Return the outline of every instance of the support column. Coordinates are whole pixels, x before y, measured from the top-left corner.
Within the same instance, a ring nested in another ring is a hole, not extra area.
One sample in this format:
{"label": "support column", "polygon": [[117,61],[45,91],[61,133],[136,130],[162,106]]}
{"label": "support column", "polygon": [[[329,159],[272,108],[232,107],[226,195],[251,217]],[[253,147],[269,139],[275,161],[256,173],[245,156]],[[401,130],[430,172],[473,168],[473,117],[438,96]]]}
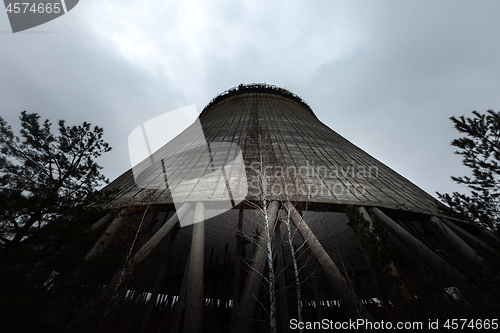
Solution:
{"label": "support column", "polygon": [[185,301],[188,282],[189,268],[190,258],[188,257],[179,293],[177,302],[174,306],[174,302],[172,300],[172,305],[171,324],[169,327],[169,333],[177,333],[180,319],[182,311]]}
{"label": "support column", "polygon": [[236,257],[234,267],[234,274],[232,286],[232,301],[233,301],[231,313],[231,327],[236,327],[238,322],[239,299],[240,281],[240,272],[242,252],[242,247],[244,244],[242,229],[244,209],[242,205],[239,211],[238,229],[235,236],[237,240],[236,245]]}
{"label": "support column", "polygon": [[110,212],[100,219],[95,223],[91,226],[92,231],[93,230],[97,230],[98,229],[105,224],[112,218],[113,214]]}
{"label": "support column", "polygon": [[480,228],[480,233],[484,240],[489,243],[493,245],[493,244],[498,245],[494,247],[497,248],[500,244],[500,238],[496,234],[489,230],[485,228]]}
{"label": "support column", "polygon": [[[255,307],[259,293],[262,278],[267,258],[266,252],[267,236],[263,227],[260,236],[260,240],[258,245],[254,254],[252,265],[249,270],[242,296],[241,295],[240,307],[237,325],[231,327],[231,332],[236,333],[244,333],[249,332],[253,317]],[[270,236],[274,231],[274,226],[279,204],[276,200],[269,204],[268,211]]]}
{"label": "support column", "polygon": [[197,333],[201,333],[203,330],[203,316],[204,296],[203,294],[204,262],[204,206],[202,202],[197,202],[195,208],[195,221],[201,221],[194,224],[193,229],[188,278],[188,286],[186,304],[186,308],[184,320],[184,332]]}
{"label": "support column", "polygon": [[369,210],[378,217],[391,232],[416,252],[424,256],[428,262],[432,264],[436,270],[443,271],[448,278],[453,281],[457,281],[466,282],[462,275],[445,261],[417,239],[377,208],[374,207]]}
{"label": "support column", "polygon": [[[397,285],[393,283],[388,287],[392,301],[394,302],[396,308],[398,308],[402,312],[405,306],[411,305],[413,300],[406,286],[402,280],[398,270],[391,258],[390,262],[386,263],[380,271],[382,274],[382,281],[385,274],[389,274],[398,282]],[[376,237],[377,245],[376,251],[387,251],[387,247],[384,243],[379,235],[375,233],[371,217],[365,208],[366,207],[360,207],[359,210],[365,220],[369,222],[368,232],[371,233]],[[373,267],[373,262],[369,262],[374,271],[377,267]],[[401,298],[403,302],[400,301],[400,297]],[[369,254],[366,255],[369,257]]]}
{"label": "support column", "polygon": [[161,267],[156,279],[155,284],[153,288],[151,298],[147,304],[146,310],[143,319],[139,332],[142,333],[146,332],[149,320],[154,307],[156,306],[158,294],[165,275],[166,268],[169,257],[170,250],[171,248],[178,230],[177,228],[171,235],[170,239],[168,241],[167,249],[163,256],[163,261],[162,259]]}
{"label": "support column", "polygon": [[[87,303],[77,316],[76,315],[68,325],[68,327],[74,327],[75,324],[80,322],[89,316],[90,312],[95,306],[97,304],[107,297],[110,297],[121,284],[125,276],[133,271],[138,264],[152,251],[179,221],[179,215],[181,217],[189,211],[192,205],[188,204],[181,207],[181,209],[172,216],[157,232],[136,254],[135,256],[128,261],[124,267],[117,272],[103,290],[103,294]],[[120,226],[128,210],[124,208],[111,224],[103,235],[86,256],[85,259],[89,258],[101,250]],[[110,236],[105,237],[106,233]]]}
{"label": "support column", "polygon": [[[150,253],[158,244],[170,231],[177,223],[179,219],[178,216],[182,216],[188,212],[190,208],[190,206],[183,205],[181,209],[172,216],[157,232],[120,270],[116,273],[104,289],[102,295],[96,299],[100,300],[103,299],[105,295],[112,294],[121,284],[126,276],[134,271],[135,267],[150,254]],[[92,308],[94,301],[92,301],[85,306],[84,310],[87,311]],[[90,251],[86,258],[92,255]],[[100,250],[95,250],[94,253],[98,251]],[[116,218],[115,220],[112,224],[116,222]],[[116,225],[115,229],[119,227]]]}
{"label": "support column", "polygon": [[176,225],[178,224],[179,220],[191,210],[192,205],[189,203],[185,203],[158,231],[150,238],[134,256],[133,258],[129,260],[129,266],[138,264],[148,256],[151,252],[163,239],[172,229]]}
{"label": "support column", "polygon": [[404,242],[417,253],[423,255],[436,271],[443,272],[448,279],[459,286],[462,293],[466,292],[466,299],[473,300],[475,304],[487,309],[498,309],[498,303],[494,298],[480,290],[477,285],[469,283],[463,275],[414,237],[377,208],[373,207],[371,210],[385,225],[397,237]]}
{"label": "support column", "polygon": [[117,216],[108,227],[85,257],[84,260],[87,260],[100,251],[106,247],[114,236],[119,227],[123,221],[126,215],[127,215],[128,209],[124,208],[120,212]]}
{"label": "support column", "polygon": [[485,265],[484,260],[478,256],[474,249],[473,249],[465,242],[459,237],[447,226],[436,217],[433,216],[429,218],[431,222],[438,227],[441,232],[452,244],[460,253],[464,257],[471,262],[477,264],[484,267]]}
{"label": "support column", "polygon": [[[316,278],[311,271],[310,279],[313,292],[314,299],[317,304],[316,311],[317,316],[317,320],[321,322],[323,321],[324,317],[322,309],[321,300],[320,300],[318,288]],[[325,331],[322,326],[320,329],[321,332],[325,332]]]}
{"label": "support column", "polygon": [[306,242],[309,248],[320,264],[329,280],[331,281],[336,292],[340,297],[342,302],[350,312],[353,319],[361,318],[366,320],[373,321],[372,317],[343,276],[338,268],[317,239],[313,233],[292,204],[288,202],[284,206],[290,214],[292,221]]}
{"label": "support column", "polygon": [[162,226],[148,242],[141,247],[137,252],[126,264],[112,279],[109,284],[112,285],[119,285],[124,276],[129,274],[133,272],[136,266],[146,258],[151,252],[163,239],[172,229],[178,222],[180,218],[189,212],[192,204],[186,203]]}
{"label": "support column", "polygon": [[476,237],[463,229],[454,223],[445,218],[440,217],[439,220],[446,224],[446,225],[456,233],[472,242],[476,248],[482,249],[487,251],[491,253],[492,254],[499,254],[489,246],[486,244],[481,240]]}
{"label": "support column", "polygon": [[[281,318],[281,332],[285,333],[289,333],[289,326],[288,307],[286,281],[285,270],[284,265],[283,250],[282,246],[283,242],[280,227],[280,223],[276,227],[276,245],[278,269],[277,271],[278,275],[278,286],[279,288],[277,294],[279,298],[280,309],[279,310],[279,314]],[[296,286],[299,288],[301,286]]]}

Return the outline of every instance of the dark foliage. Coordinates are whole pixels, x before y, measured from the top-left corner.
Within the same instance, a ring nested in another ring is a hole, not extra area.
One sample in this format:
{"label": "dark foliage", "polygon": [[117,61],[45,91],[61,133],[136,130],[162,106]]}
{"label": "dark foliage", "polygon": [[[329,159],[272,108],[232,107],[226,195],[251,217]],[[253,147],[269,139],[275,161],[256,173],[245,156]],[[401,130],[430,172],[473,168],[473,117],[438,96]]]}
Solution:
{"label": "dark foliage", "polygon": [[489,109],[485,114],[473,111],[474,118],[451,117],[455,128],[464,136],[452,141],[452,145],[458,148],[455,153],[463,157],[462,163],[471,169],[472,175],[460,177],[451,176],[453,180],[460,184],[466,185],[471,191],[470,195],[455,192],[451,195],[438,193],[439,198],[451,208],[447,212],[459,217],[465,218],[476,222],[499,233],[500,216],[499,211],[500,181],[500,113]]}
{"label": "dark foliage", "polygon": [[16,247],[22,242],[29,242],[44,225],[61,217],[67,218],[78,215],[83,207],[96,202],[101,194],[94,189],[108,180],[100,173],[101,167],[93,160],[102,154],[111,150],[110,146],[102,140],[103,130],[97,126],[93,128],[86,122],[79,126],[66,126],[63,120],[59,120],[59,136],[51,134],[51,124],[47,119],[41,125],[37,114],[29,114],[25,111],[20,115],[22,129],[19,137],[14,135],[9,125],[0,116],[0,222],[0,240],[4,247]]}
{"label": "dark foliage", "polygon": [[99,203],[106,201],[111,193],[100,192],[95,189],[109,181],[99,172],[102,168],[94,160],[111,149],[103,139],[103,129],[85,122],[78,126],[66,126],[63,120],[58,121],[58,135],[51,133],[51,124],[47,119],[41,124],[39,115],[25,112],[20,115],[21,127],[19,136],[14,135],[10,126],[0,116],[0,295],[0,331],[44,330],[51,331],[55,320],[51,315],[60,312],[55,309],[66,305],[70,298],[98,290],[97,281],[79,281],[79,272],[88,271],[85,266],[105,266],[110,264],[101,258],[83,263],[83,256],[97,239],[89,226],[104,214]]}

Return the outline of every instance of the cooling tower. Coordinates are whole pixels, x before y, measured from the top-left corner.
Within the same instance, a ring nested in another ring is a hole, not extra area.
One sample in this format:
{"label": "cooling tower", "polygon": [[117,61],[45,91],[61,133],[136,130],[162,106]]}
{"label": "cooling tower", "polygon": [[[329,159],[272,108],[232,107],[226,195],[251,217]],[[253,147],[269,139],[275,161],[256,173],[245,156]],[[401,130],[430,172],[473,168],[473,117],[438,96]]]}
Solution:
{"label": "cooling tower", "polygon": [[[88,260],[99,254],[119,256],[123,262],[120,269],[91,275],[102,280],[103,291],[100,295],[79,301],[67,319],[67,327],[76,331],[131,332],[292,332],[303,326],[310,332],[343,327],[349,320],[364,323],[354,328],[360,331],[371,330],[369,324],[422,322],[426,330],[429,320],[456,318],[492,318],[498,315],[498,240],[491,232],[472,223],[442,214],[439,202],[408,180],[323,124],[304,100],[287,90],[266,84],[239,85],[215,97],[203,110],[199,117],[203,140],[193,139],[200,134],[189,127],[173,141],[177,144],[162,147],[135,169],[125,172],[105,189],[119,189],[107,207],[111,212],[92,226],[103,235],[86,256]],[[178,223],[190,215],[192,223]]]}

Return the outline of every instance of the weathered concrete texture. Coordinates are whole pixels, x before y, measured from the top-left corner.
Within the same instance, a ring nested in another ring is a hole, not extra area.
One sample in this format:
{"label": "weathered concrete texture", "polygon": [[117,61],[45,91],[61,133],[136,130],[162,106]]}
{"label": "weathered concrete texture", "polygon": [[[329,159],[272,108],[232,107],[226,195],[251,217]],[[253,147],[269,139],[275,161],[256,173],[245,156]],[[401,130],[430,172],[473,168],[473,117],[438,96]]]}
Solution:
{"label": "weathered concrete texture", "polygon": [[[270,200],[286,200],[285,189],[296,200],[313,202],[373,206],[438,215],[437,201],[414,184],[351,143],[318,120],[304,102],[292,96],[279,94],[271,90],[259,89],[244,89],[240,91],[214,101],[204,110],[200,119],[207,142],[224,142],[236,144],[241,150],[245,162],[247,183],[240,186],[248,186],[247,200],[259,199],[254,180],[263,170],[270,187],[266,190]],[[138,205],[173,202],[171,194],[165,187],[154,190],[145,190],[136,186],[130,169],[107,187],[112,188],[119,185],[122,190],[109,206]],[[167,167],[178,176],[207,172],[215,166],[194,149],[189,154],[185,154]],[[194,190],[188,200],[194,202],[203,201],[208,195],[207,183]],[[166,146],[155,153],[156,164],[168,159],[175,145]],[[231,168],[226,175],[233,188],[241,176],[236,168]],[[261,150],[267,151],[264,170],[259,169],[258,157]],[[162,175],[145,173],[145,177],[157,180]],[[229,151],[226,159],[231,159],[236,152]],[[177,179],[172,182],[181,187],[183,182]],[[188,129],[181,136],[192,137]],[[161,170],[159,165],[151,169]],[[171,168],[179,168],[177,172]],[[231,188],[233,192],[239,189]]]}
{"label": "weathered concrete texture", "polygon": [[[176,144],[160,148],[153,159],[157,164],[142,164],[141,184],[161,182],[158,188],[140,188],[135,184],[132,171],[128,171],[108,186],[122,189],[108,205],[123,211],[115,220],[109,215],[92,225],[97,230],[108,229],[87,257],[99,252],[120,256],[126,264],[103,278],[103,294],[91,300],[82,299],[68,320],[71,328],[83,327],[82,331],[100,327],[102,331],[145,332],[166,330],[170,332],[252,332],[271,331],[286,332],[289,320],[299,318],[299,312],[304,320],[334,319],[340,322],[360,318],[378,321],[391,319],[411,321],[435,315],[442,318],[497,315],[497,294],[488,290],[498,281],[494,264],[496,253],[496,238],[491,232],[467,222],[444,218],[437,208],[437,201],[404,178],[343,138],[320,122],[306,103],[292,93],[263,85],[237,87],[212,100],[202,113],[200,119],[209,149],[194,147],[174,156]],[[357,206],[369,223],[361,232],[350,214],[348,204]],[[192,127],[175,140],[199,138],[200,133],[191,133]],[[249,189],[245,201],[235,204],[242,191]],[[184,206],[172,200],[176,193],[182,194]],[[163,176],[172,174],[168,187]],[[240,155],[241,165],[233,163]],[[189,225],[188,220],[201,222]]]}

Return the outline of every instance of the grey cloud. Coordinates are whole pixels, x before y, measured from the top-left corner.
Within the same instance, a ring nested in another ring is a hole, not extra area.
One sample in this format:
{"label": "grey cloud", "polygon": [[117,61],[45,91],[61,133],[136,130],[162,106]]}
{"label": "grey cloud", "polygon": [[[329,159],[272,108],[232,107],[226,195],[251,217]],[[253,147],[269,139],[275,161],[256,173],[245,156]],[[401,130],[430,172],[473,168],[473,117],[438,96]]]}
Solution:
{"label": "grey cloud", "polygon": [[[61,118],[70,123],[80,123],[84,120],[103,127],[114,151],[102,159],[105,174],[112,179],[129,168],[127,137],[131,130],[149,119],[168,111],[195,103],[199,111],[217,94],[240,83],[266,82],[285,87],[304,98],[323,122],[430,193],[458,190],[448,176],[466,173],[449,142],[457,136],[448,117],[468,113],[472,110],[498,109],[500,103],[499,89],[500,65],[498,61],[500,28],[496,21],[500,6],[496,1],[457,4],[452,1],[402,2],[390,1],[368,2],[231,2],[219,1],[192,7],[187,4],[152,1],[140,5],[133,1],[82,1],[69,13],[38,28],[57,32],[53,34],[0,35],[0,95],[2,116],[14,124],[20,111],[37,112],[54,122]],[[0,16],[0,30],[8,27],[7,16]]]}

